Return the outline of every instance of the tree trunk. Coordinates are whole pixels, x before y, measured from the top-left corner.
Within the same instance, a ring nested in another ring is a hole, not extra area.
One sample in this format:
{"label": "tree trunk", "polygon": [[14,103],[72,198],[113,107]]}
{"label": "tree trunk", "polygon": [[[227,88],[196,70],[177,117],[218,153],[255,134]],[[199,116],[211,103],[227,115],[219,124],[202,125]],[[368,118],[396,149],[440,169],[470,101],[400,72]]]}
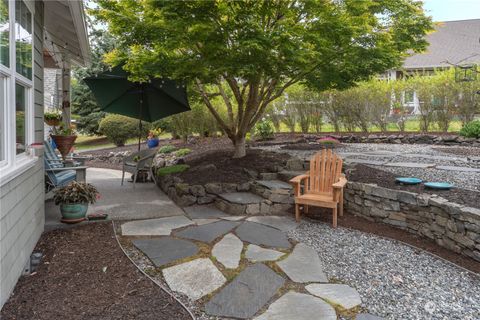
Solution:
{"label": "tree trunk", "polygon": [[233,142],[235,151],[234,152],[233,158],[241,158],[245,156],[246,155],[245,136],[241,137],[236,137],[231,141]]}

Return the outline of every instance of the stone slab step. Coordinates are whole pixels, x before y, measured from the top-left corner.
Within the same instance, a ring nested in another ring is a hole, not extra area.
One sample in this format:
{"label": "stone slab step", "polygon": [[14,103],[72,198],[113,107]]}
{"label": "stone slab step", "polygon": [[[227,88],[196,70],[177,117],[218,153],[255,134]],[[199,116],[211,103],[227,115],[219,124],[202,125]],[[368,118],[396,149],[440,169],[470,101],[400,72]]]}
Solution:
{"label": "stone slab step", "polygon": [[471,172],[480,173],[480,168],[463,167],[451,166],[437,166],[436,168],[440,170],[451,171],[467,172]]}
{"label": "stone slab step", "polygon": [[386,164],[388,162],[384,161],[369,160],[363,159],[356,159],[348,158],[345,160],[345,164],[359,164],[372,165],[381,166]]}
{"label": "stone slab step", "polygon": [[227,193],[219,194],[220,198],[227,201],[231,203],[244,205],[253,204],[260,204],[263,200],[263,198],[259,196],[252,193],[246,192],[235,192],[231,193]]}
{"label": "stone slab step", "polygon": [[282,171],[278,173],[279,179],[283,180],[284,181],[288,181],[295,177],[300,175],[305,174],[306,170],[301,170],[303,171]]}
{"label": "stone slab step", "polygon": [[433,163],[425,163],[407,162],[393,162],[385,164],[385,166],[393,167],[397,167],[416,168],[431,168],[435,167],[435,164]]}
{"label": "stone slab step", "polygon": [[270,190],[284,189],[288,190],[292,189],[292,186],[290,184],[283,181],[277,180],[257,180],[256,183]]}

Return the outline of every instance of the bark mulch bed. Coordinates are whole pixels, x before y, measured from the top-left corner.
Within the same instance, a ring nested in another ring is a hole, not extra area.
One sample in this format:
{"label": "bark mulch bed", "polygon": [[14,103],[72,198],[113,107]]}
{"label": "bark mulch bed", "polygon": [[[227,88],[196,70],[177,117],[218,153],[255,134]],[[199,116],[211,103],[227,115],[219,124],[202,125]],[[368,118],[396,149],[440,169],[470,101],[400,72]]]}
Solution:
{"label": "bark mulch bed", "polygon": [[[373,223],[366,219],[354,215],[348,212],[345,212],[343,217],[338,217],[338,225],[344,227],[358,230],[364,232],[373,234],[403,242],[439,256],[453,263],[478,274],[480,274],[480,263],[472,259],[451,251],[436,244],[433,240],[413,234],[403,230],[392,227],[382,223]],[[309,213],[304,215],[313,219],[331,223],[332,216],[330,211],[327,209],[311,207],[309,209]]]}
{"label": "bark mulch bed", "polygon": [[349,181],[353,181],[365,183],[374,183],[382,187],[399,190],[407,191],[417,193],[435,194],[452,202],[462,204],[466,206],[480,208],[479,198],[480,200],[480,192],[477,192],[459,188],[455,188],[450,190],[434,190],[425,188],[423,184],[415,185],[401,185],[395,182],[396,175],[392,173],[373,168],[362,164],[357,164],[352,168],[347,170],[347,178]]}
{"label": "bark mulch bed", "polygon": [[228,150],[222,150],[209,152],[198,155],[189,155],[186,159],[186,163],[191,166],[189,170],[177,175],[189,184],[224,183],[241,183],[250,181],[252,179],[245,169],[260,172],[276,172],[277,166],[284,166],[287,160],[291,158],[290,155],[252,149],[247,149],[247,154],[244,158],[236,159],[232,158],[232,153]]}
{"label": "bark mulch bed", "polygon": [[187,311],[175,300],[142,274],[136,268],[124,254],[117,243],[110,223],[94,223],[67,230],[55,230],[43,234],[34,251],[43,253],[44,257],[36,273],[19,279],[13,294],[4,306],[0,314],[0,319],[34,319],[38,320],[71,319],[191,319]]}

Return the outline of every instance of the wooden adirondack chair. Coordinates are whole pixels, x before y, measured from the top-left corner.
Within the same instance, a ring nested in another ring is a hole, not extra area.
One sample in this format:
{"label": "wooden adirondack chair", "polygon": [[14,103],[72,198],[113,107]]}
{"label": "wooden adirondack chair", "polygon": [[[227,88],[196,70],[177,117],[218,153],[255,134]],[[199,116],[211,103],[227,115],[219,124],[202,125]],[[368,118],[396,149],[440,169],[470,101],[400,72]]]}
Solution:
{"label": "wooden adirondack chair", "polygon": [[290,180],[294,187],[295,199],[295,212],[296,220],[300,221],[300,205],[303,205],[304,211],[308,213],[308,206],[314,206],[328,208],[332,208],[333,212],[333,227],[337,227],[337,210],[340,216],[343,216],[343,189],[347,182],[345,176],[341,173],[343,160],[329,149],[316,154],[311,158],[310,165],[310,170],[304,174],[296,177]]}

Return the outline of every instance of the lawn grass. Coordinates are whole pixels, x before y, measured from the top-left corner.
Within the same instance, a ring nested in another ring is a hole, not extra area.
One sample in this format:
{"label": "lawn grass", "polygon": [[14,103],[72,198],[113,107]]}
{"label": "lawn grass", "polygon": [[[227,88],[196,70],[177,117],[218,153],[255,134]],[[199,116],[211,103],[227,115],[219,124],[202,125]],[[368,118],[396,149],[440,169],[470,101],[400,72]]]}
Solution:
{"label": "lawn grass", "polygon": [[[405,131],[408,132],[420,132],[420,121],[416,119],[406,120]],[[457,120],[453,120],[450,124],[448,132],[459,132],[462,126],[461,121]],[[324,123],[322,126],[321,132],[335,132],[334,126],[329,123]],[[392,122],[388,124],[387,129],[390,132],[398,132],[399,130],[396,123]],[[291,132],[290,130],[283,122],[280,127],[280,132],[285,133]],[[372,125],[369,129],[369,132],[381,132],[380,128]],[[428,131],[440,131],[436,125],[431,125]],[[296,132],[301,132],[300,124],[296,124]],[[316,133],[313,127],[309,129],[311,133]],[[354,132],[361,132],[361,130],[357,128]]]}
{"label": "lawn grass", "polygon": [[[116,146],[111,142],[104,136],[96,136],[78,135],[75,144],[75,149],[78,151],[82,151],[91,149],[112,148]],[[133,144],[138,143],[138,138],[132,138],[127,140],[126,144]],[[167,139],[171,138],[171,134],[167,133],[161,135],[160,139]]]}

